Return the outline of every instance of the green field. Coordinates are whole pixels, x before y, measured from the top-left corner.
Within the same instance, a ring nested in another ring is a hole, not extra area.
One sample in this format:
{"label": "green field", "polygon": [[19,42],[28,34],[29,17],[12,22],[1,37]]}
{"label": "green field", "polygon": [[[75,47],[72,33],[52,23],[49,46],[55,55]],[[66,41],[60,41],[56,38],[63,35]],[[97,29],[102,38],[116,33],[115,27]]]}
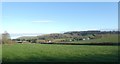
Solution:
{"label": "green field", "polygon": [[83,41],[77,41],[73,43],[100,43],[104,42],[113,43],[119,43],[118,40],[118,34],[104,34],[106,35],[102,35],[102,37],[97,39],[85,40],[86,41],[81,40]]}
{"label": "green field", "polygon": [[2,55],[3,53],[2,58],[3,62],[48,62],[46,61],[55,62],[75,62],[73,61],[78,62],[78,61],[81,62],[117,62],[118,58],[118,46],[102,46],[96,45],[98,46],[92,45],[62,45],[46,44],[4,44],[2,47]]}
{"label": "green field", "polygon": [[0,43],[0,63],[2,60],[2,45]]}

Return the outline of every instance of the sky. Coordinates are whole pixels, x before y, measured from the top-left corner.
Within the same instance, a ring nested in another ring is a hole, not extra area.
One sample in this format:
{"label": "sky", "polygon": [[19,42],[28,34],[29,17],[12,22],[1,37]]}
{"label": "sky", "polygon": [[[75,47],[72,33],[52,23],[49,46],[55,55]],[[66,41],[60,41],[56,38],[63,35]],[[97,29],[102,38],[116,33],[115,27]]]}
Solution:
{"label": "sky", "polygon": [[69,31],[75,31],[92,30],[102,30],[117,29],[118,27],[118,3],[116,2],[3,2],[2,5],[2,28],[1,32],[8,31],[6,32],[13,33],[44,33],[42,34],[51,33],[59,33]]}

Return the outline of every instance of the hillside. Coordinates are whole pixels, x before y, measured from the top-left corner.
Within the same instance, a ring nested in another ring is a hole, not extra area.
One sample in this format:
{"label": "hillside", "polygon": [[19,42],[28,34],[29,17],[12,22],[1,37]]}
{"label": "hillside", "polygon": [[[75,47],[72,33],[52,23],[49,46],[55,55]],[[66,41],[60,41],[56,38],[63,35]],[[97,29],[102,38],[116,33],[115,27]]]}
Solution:
{"label": "hillside", "polygon": [[103,34],[101,38],[88,40],[82,41],[76,41],[76,43],[93,43],[106,42],[118,43],[119,42],[118,39],[118,35],[116,34]]}
{"label": "hillside", "polygon": [[17,40],[27,41],[31,42],[31,41],[35,43],[47,43],[45,42],[52,43],[50,42],[54,43],[58,43],[62,42],[66,43],[64,42],[77,43],[96,43],[105,42],[106,43],[107,42],[118,43],[118,32],[116,31],[76,31],[72,32],[68,32],[62,33],[57,33],[45,34],[38,36],[23,36],[16,39]]}

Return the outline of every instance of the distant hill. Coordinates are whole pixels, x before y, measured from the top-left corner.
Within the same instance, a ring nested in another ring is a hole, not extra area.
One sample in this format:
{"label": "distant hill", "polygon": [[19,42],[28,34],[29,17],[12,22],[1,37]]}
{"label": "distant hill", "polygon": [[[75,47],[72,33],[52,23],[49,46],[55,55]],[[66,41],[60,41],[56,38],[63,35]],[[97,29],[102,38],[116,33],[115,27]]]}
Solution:
{"label": "distant hill", "polygon": [[35,36],[23,36],[16,39],[26,39],[24,40],[33,39],[37,39],[37,37]]}
{"label": "distant hill", "polygon": [[[72,31],[61,33],[56,33],[46,34],[35,36],[23,36],[16,39],[19,40],[25,41],[23,40],[31,41],[31,40],[35,42],[38,42],[36,41],[41,42],[41,41],[44,42],[47,40],[49,40],[53,42],[71,42],[69,41],[74,42],[80,41],[78,42],[82,41],[80,42],[116,42],[116,39],[113,37],[115,37],[119,34],[117,33],[120,33],[120,32],[116,31],[102,31],[96,30],[98,31]],[[85,39],[91,39],[89,41]]]}

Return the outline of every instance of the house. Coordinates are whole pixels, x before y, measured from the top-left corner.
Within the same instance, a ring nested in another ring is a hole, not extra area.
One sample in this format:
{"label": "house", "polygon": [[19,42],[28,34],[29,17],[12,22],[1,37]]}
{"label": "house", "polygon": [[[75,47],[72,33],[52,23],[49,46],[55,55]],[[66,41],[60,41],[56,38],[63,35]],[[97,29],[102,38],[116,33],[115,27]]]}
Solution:
{"label": "house", "polygon": [[84,37],[83,40],[86,40]]}
{"label": "house", "polygon": [[89,36],[87,39],[88,40],[90,40]]}
{"label": "house", "polygon": [[15,41],[18,43],[23,43],[23,41]]}
{"label": "house", "polygon": [[71,39],[68,41],[73,41]]}
{"label": "house", "polygon": [[45,41],[41,43],[51,43],[53,41],[49,40],[45,40]]}

